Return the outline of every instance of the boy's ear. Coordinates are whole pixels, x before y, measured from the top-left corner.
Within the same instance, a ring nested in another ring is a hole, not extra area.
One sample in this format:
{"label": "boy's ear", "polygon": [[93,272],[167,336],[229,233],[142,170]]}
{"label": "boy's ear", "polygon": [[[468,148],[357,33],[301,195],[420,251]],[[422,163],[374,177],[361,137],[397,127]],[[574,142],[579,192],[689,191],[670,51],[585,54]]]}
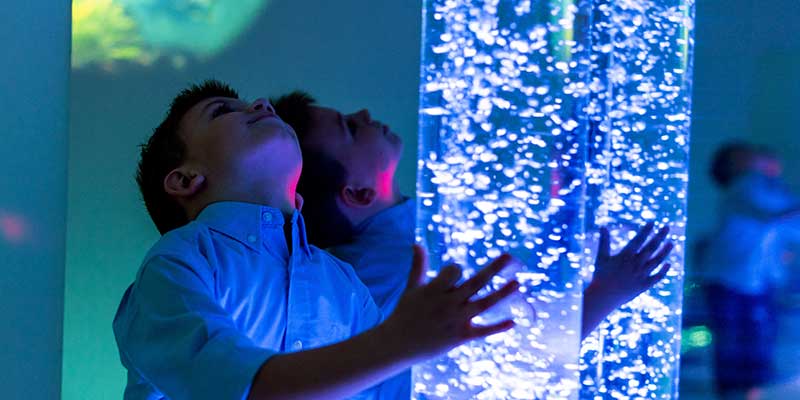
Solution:
{"label": "boy's ear", "polygon": [[377,193],[373,188],[356,188],[352,186],[345,186],[341,191],[341,198],[345,205],[349,207],[358,208],[369,207],[375,202]]}
{"label": "boy's ear", "polygon": [[171,171],[165,178],[163,183],[165,191],[170,195],[180,198],[188,198],[198,193],[202,188],[205,181],[205,176],[181,167],[180,167]]}
{"label": "boy's ear", "polygon": [[295,193],[295,206],[298,211],[302,211],[302,208],[304,201],[303,197],[298,193]]}

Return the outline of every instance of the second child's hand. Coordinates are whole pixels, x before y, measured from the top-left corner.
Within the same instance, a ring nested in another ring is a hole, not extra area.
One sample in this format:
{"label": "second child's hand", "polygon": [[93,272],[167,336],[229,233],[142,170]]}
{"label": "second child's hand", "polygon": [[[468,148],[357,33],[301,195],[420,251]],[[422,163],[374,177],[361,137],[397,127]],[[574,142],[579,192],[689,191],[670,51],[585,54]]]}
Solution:
{"label": "second child's hand", "polygon": [[[640,229],[636,236],[617,254],[611,256],[610,243],[610,233],[606,227],[600,227],[600,235],[593,279],[584,292],[584,301],[582,329],[582,338],[586,337],[610,312],[631,300],[663,279],[671,268],[669,264],[661,265],[674,248],[674,244],[666,239],[669,232],[669,227],[660,228],[653,236],[654,224],[648,223]],[[660,265],[661,269],[656,272]]]}

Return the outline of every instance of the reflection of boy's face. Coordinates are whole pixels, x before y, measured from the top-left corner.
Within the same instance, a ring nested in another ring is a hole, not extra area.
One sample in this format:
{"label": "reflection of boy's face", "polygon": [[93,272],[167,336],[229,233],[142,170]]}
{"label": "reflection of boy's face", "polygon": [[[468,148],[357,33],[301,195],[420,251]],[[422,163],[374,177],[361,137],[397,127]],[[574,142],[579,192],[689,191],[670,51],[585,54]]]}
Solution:
{"label": "reflection of boy's face", "polygon": [[386,125],[373,119],[366,109],[352,114],[344,115],[334,109],[314,106],[311,111],[311,128],[304,140],[304,144],[324,153],[339,161],[347,171],[349,183],[358,186],[375,188],[378,197],[387,199],[396,194],[394,176],[402,151],[402,139]]}
{"label": "reflection of boy's face", "polygon": [[294,181],[298,178],[302,162],[299,147],[294,131],[277,116],[272,106],[262,99],[249,103],[233,98],[215,97],[201,101],[190,109],[182,118],[179,133],[186,146],[186,155],[184,163],[198,169],[206,178],[206,184],[225,194],[238,194],[261,191],[260,185],[268,182],[281,180],[281,176],[295,174]]}

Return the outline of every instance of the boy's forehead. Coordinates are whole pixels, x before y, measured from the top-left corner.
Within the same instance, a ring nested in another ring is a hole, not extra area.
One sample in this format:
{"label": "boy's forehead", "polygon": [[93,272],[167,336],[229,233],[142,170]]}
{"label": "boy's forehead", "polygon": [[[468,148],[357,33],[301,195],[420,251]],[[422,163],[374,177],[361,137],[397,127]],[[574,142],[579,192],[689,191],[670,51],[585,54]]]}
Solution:
{"label": "boy's forehead", "polygon": [[335,135],[340,132],[344,123],[345,116],[338,110],[328,107],[312,106],[312,114],[311,112],[313,130],[319,135]]}
{"label": "boy's forehead", "polygon": [[310,106],[312,117],[317,123],[327,123],[329,124],[335,121],[339,112],[336,110],[328,107],[314,106]]}
{"label": "boy's forehead", "polygon": [[326,107],[315,106],[311,106],[310,113],[310,117],[311,119],[306,140],[312,142],[317,142],[336,135],[341,127],[341,113],[334,109]]}

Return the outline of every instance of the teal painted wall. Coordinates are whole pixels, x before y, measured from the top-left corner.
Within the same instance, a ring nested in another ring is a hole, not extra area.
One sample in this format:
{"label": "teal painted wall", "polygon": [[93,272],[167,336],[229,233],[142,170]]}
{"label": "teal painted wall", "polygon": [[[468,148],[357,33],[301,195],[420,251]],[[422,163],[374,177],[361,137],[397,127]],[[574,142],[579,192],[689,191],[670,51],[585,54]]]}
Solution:
{"label": "teal painted wall", "polygon": [[0,17],[0,33],[4,54],[0,59],[0,111],[3,145],[0,149],[0,222],[0,261],[2,273],[0,280],[0,314],[4,318],[0,328],[0,390],[4,399],[57,399],[60,390],[61,364],[67,174],[67,110],[68,102],[70,9],[67,1],[32,0],[13,4],[13,13],[5,3]]}
{"label": "teal painted wall", "polygon": [[796,192],[800,192],[800,166],[797,162],[800,145],[800,114],[796,110],[800,100],[800,37],[794,31],[800,16],[800,2],[792,0],[777,0],[768,4],[752,0],[708,0],[697,2],[696,18],[693,110],[689,199],[689,240],[710,229],[714,222],[717,194],[707,173],[713,151],[724,141],[737,138],[767,145],[777,150],[784,161],[786,178]]}

